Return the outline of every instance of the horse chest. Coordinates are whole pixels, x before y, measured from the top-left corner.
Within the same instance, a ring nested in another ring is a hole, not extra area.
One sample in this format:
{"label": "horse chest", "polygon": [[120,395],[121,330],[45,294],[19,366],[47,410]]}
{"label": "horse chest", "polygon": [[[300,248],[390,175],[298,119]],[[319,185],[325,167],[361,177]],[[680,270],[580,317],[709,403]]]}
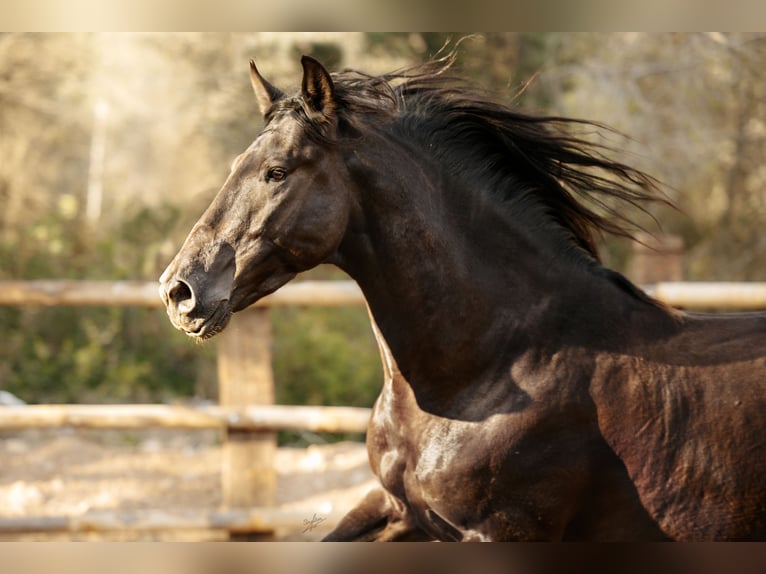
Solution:
{"label": "horse chest", "polygon": [[459,421],[447,421],[420,412],[416,423],[412,421],[395,423],[385,416],[374,416],[368,434],[371,459],[382,486],[399,500],[408,513],[429,530],[433,531],[442,539],[465,539],[468,533],[461,525],[476,523],[482,507],[487,506],[492,474],[488,457],[483,456],[475,439],[475,429],[469,428],[472,424]]}
{"label": "horse chest", "polygon": [[[512,392],[500,397],[491,396],[493,409],[485,408],[485,418],[471,417],[469,411],[442,416],[421,410],[418,402],[405,389],[397,393],[394,385],[386,385],[373,413],[368,433],[368,448],[373,469],[385,490],[396,499],[395,505],[405,517],[436,538],[443,540],[539,540],[560,538],[581,491],[587,473],[586,446],[589,434],[581,419],[563,415],[561,408],[551,415],[543,401],[521,400]],[[478,397],[471,406],[486,406]],[[562,417],[572,424],[556,423]]]}

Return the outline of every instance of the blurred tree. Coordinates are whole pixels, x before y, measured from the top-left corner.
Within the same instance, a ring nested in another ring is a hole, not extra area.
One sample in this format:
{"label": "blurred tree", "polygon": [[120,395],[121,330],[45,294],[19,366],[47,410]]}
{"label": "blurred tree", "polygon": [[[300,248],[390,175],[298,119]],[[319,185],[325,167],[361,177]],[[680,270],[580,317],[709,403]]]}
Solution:
{"label": "blurred tree", "polygon": [[546,84],[548,93],[556,94],[552,111],[605,122],[630,137],[613,139],[611,143],[625,150],[624,161],[648,171],[667,184],[669,193],[681,212],[664,211],[657,216],[665,231],[681,234],[688,248],[685,260],[689,279],[764,279],[766,275],[766,244],[760,231],[766,219],[762,161],[766,143],[766,83],[761,72],[765,63],[766,36],[759,34],[669,34],[629,33],[621,34],[567,34],[560,37],[555,57],[550,61],[538,80]]}

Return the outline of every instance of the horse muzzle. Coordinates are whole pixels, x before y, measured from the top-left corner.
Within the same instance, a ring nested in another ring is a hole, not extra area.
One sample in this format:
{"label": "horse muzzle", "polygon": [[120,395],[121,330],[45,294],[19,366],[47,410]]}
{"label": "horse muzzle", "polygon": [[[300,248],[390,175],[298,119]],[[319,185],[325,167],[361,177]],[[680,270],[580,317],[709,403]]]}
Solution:
{"label": "horse muzzle", "polygon": [[201,301],[199,286],[192,280],[176,276],[166,277],[164,274],[160,281],[159,294],[166,307],[167,314],[174,327],[192,337],[200,339],[207,339],[221,332],[227,325],[233,312],[227,298],[215,298],[208,302]]}
{"label": "horse muzzle", "polygon": [[171,323],[178,329],[195,338],[207,339],[223,330],[228,323],[233,311],[230,304],[231,292],[233,285],[235,264],[234,251],[230,246],[224,244],[208,250],[204,259],[200,259],[200,250],[195,249],[190,256],[189,251],[183,249],[170,264],[159,279],[159,294],[165,306]]}

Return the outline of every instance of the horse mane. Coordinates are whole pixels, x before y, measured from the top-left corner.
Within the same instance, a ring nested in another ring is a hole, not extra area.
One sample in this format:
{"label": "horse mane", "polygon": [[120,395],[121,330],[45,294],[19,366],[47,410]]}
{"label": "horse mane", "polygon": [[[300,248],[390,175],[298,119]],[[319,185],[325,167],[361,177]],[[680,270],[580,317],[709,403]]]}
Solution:
{"label": "horse mane", "polygon": [[609,234],[630,238],[642,227],[628,217],[623,208],[626,204],[648,213],[647,204],[653,202],[670,204],[661,192],[657,181],[647,174],[609,157],[616,150],[578,135],[577,131],[615,132],[599,122],[555,116],[537,116],[524,114],[494,100],[462,79],[449,74],[457,56],[454,51],[444,57],[394,73],[374,76],[351,70],[333,75],[341,127],[357,132],[360,123],[396,126],[411,136],[431,144],[429,148],[451,156],[446,164],[464,175],[476,169],[493,172],[500,200],[519,204],[530,203],[539,208],[531,211],[552,220],[567,233],[575,245],[597,262],[599,257],[595,239],[597,235]]}
{"label": "horse mane", "polygon": [[[332,74],[337,104],[336,110],[340,133],[352,138],[370,129],[389,130],[407,141],[418,141],[433,154],[444,156],[443,164],[458,177],[493,178],[490,185],[499,200],[523,213],[528,225],[550,229],[565,239],[562,252],[585,262],[597,273],[640,299],[659,304],[620,274],[601,265],[595,237],[607,234],[630,238],[642,228],[626,214],[625,207],[631,206],[653,217],[646,206],[651,203],[671,204],[660,190],[659,182],[641,171],[609,157],[618,150],[586,138],[582,131],[617,133],[606,125],[591,121],[550,115],[536,116],[515,110],[451,73],[457,56],[454,50],[445,56],[395,73],[376,75],[350,70]],[[308,130],[309,136],[331,145],[336,143],[326,132],[327,125],[308,114],[300,97],[278,103],[278,110],[292,110]]]}

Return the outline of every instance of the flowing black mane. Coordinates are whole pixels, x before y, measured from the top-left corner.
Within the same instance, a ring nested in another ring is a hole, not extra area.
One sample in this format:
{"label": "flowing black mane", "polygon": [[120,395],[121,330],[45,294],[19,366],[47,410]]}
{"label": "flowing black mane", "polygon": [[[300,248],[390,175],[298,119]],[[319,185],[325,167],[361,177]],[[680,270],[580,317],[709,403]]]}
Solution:
{"label": "flowing black mane", "polygon": [[[526,115],[494,101],[466,81],[448,74],[456,58],[452,55],[396,73],[373,76],[354,71],[333,74],[341,133],[356,134],[372,127],[387,127],[404,131],[422,142],[443,144],[427,146],[450,156],[446,164],[462,175],[474,171],[497,179],[494,186],[500,200],[532,205],[538,208],[530,211],[558,224],[575,246],[595,260],[599,260],[595,239],[596,234],[606,233],[629,237],[639,227],[625,215],[624,203],[646,211],[646,202],[665,202],[654,179],[638,170],[609,158],[611,148],[588,140],[575,132],[610,130],[606,126],[592,122],[562,117]],[[297,108],[316,137],[323,137],[324,127]],[[296,110],[297,98],[282,102],[279,108]]]}

